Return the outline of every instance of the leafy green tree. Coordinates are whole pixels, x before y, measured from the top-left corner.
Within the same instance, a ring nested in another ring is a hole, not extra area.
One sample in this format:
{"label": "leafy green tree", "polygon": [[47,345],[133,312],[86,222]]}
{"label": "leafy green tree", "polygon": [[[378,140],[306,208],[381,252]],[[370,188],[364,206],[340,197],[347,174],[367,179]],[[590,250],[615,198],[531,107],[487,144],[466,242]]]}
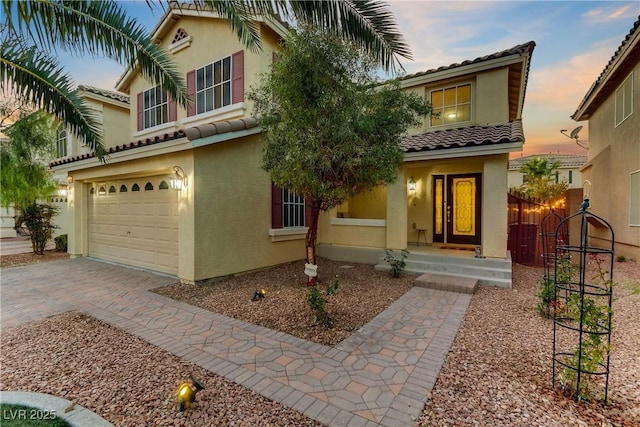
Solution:
{"label": "leafy green tree", "polygon": [[527,182],[522,185],[521,189],[526,196],[540,200],[548,200],[564,193],[568,188],[568,182],[564,179],[558,182],[556,180],[557,169],[561,163],[557,160],[552,162],[547,159],[537,157],[529,160],[521,166],[520,171],[527,176]]}
{"label": "leafy green tree", "polygon": [[[14,94],[54,115],[61,121],[101,159],[105,156],[103,141],[95,116],[75,91],[69,76],[54,56],[57,47],[79,55],[106,56],[128,67],[139,69],[142,75],[156,84],[160,83],[181,106],[186,106],[188,99],[184,78],[168,51],[154,42],[150,35],[134,18],[127,17],[126,11],[117,0],[3,0],[1,8],[6,21],[1,26],[3,36],[0,40],[0,90]],[[260,49],[260,35],[258,26],[251,17],[261,15],[310,23],[318,28],[356,42],[373,58],[387,69],[394,68],[398,55],[411,59],[410,49],[397,29],[393,15],[384,4],[370,0],[252,0],[240,1],[194,0],[194,4],[201,9],[209,8],[229,20],[240,40],[249,48]],[[168,5],[173,2],[160,0],[146,0],[150,7],[155,4]]]}
{"label": "leafy green tree", "polygon": [[19,216],[18,225],[25,221],[30,230],[30,235],[34,253],[42,253],[54,227],[52,223],[52,218],[56,211],[53,207],[37,203],[38,199],[46,199],[55,191],[57,187],[47,166],[47,162],[54,157],[54,143],[58,127],[53,118],[47,113],[43,111],[38,111],[22,117],[5,130],[9,141],[3,141],[0,147],[0,205],[5,206],[14,205],[16,209],[21,212]]}
{"label": "leafy green tree", "polygon": [[358,48],[340,38],[309,29],[288,36],[281,55],[269,74],[263,76],[259,87],[253,88],[248,97],[255,102],[255,112],[265,130],[262,168],[269,173],[274,183],[304,197],[311,206],[311,220],[306,237],[307,261],[315,265],[315,248],[319,213],[332,208],[361,192],[395,181],[404,156],[399,144],[400,139],[410,126],[419,125],[420,117],[430,113],[430,105],[417,94],[402,92],[396,80],[380,85],[375,76],[376,64]]}

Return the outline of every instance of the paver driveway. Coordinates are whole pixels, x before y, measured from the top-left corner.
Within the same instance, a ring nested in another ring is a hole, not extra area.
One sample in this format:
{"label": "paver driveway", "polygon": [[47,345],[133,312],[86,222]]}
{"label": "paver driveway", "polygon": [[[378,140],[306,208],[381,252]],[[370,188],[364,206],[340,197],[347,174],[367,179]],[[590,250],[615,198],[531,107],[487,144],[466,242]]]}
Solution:
{"label": "paver driveway", "polygon": [[2,270],[1,280],[1,328],[7,328],[70,310],[78,310],[142,338],[148,342],[331,426],[412,426],[418,418],[469,304],[471,295],[415,287],[365,326],[334,348],[316,344],[279,332],[220,315],[149,292],[153,288],[173,283],[177,279],[87,259],[73,259]]}

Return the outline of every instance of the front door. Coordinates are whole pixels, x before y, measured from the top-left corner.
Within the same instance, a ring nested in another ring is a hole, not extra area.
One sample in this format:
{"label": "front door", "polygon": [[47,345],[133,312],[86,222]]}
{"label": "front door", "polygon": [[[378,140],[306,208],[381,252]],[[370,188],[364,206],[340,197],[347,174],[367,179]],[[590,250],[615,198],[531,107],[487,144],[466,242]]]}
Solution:
{"label": "front door", "polygon": [[434,233],[433,242],[456,244],[468,244],[481,245],[481,174],[461,174],[457,175],[433,175]]}

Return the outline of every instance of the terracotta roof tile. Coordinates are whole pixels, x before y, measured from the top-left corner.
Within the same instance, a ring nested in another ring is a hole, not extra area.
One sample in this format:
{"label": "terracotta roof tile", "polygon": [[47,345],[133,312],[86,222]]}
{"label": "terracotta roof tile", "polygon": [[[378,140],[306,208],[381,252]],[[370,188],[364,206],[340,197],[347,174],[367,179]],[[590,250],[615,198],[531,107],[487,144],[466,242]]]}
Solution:
{"label": "terracotta roof tile", "polygon": [[459,128],[454,128],[428,132],[421,134],[408,136],[402,139],[401,146],[405,152],[414,152],[478,146],[505,143],[524,142],[524,136],[521,120],[515,120],[508,123],[495,125],[483,126],[471,126]]}
{"label": "terracotta roof tile", "polygon": [[588,160],[586,155],[556,154],[548,153],[546,154],[538,154],[525,156],[513,159],[509,161],[509,170],[519,170],[523,164],[534,158],[546,159],[551,162],[560,161],[559,168],[575,168],[580,167]]}
{"label": "terracotta roof tile", "polygon": [[222,121],[205,124],[185,129],[186,136],[190,141],[218,134],[222,134],[230,132],[235,132],[254,128],[258,126],[258,120],[254,117],[250,117],[246,118],[238,119],[227,121]]}
{"label": "terracotta roof tile", "polygon": [[92,86],[84,85],[79,85],[77,89],[82,90],[116,100],[129,104],[130,102],[129,96],[120,92],[108,90]]}
{"label": "terracotta roof tile", "polygon": [[534,41],[529,41],[529,42],[515,46],[509,49],[487,55],[471,60],[466,60],[460,63],[456,63],[412,74],[402,77],[403,80],[435,73],[438,72],[452,69],[468,65],[505,57],[516,54],[521,54],[526,53],[531,55],[536,45]]}

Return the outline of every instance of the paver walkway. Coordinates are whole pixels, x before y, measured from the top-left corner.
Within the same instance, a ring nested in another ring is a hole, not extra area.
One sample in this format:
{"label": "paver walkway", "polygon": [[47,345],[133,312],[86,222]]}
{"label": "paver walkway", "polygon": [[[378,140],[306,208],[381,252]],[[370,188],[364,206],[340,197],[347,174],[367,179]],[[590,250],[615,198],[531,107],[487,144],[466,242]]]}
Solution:
{"label": "paver walkway", "polygon": [[0,327],[7,328],[70,310],[79,310],[144,339],[150,343],[292,408],[329,426],[413,426],[419,416],[469,304],[471,295],[415,287],[369,323],[337,346],[331,347],[313,343],[282,333],[214,313],[149,292],[153,288],[174,283],[176,279],[86,259],[73,259],[2,270]]}

